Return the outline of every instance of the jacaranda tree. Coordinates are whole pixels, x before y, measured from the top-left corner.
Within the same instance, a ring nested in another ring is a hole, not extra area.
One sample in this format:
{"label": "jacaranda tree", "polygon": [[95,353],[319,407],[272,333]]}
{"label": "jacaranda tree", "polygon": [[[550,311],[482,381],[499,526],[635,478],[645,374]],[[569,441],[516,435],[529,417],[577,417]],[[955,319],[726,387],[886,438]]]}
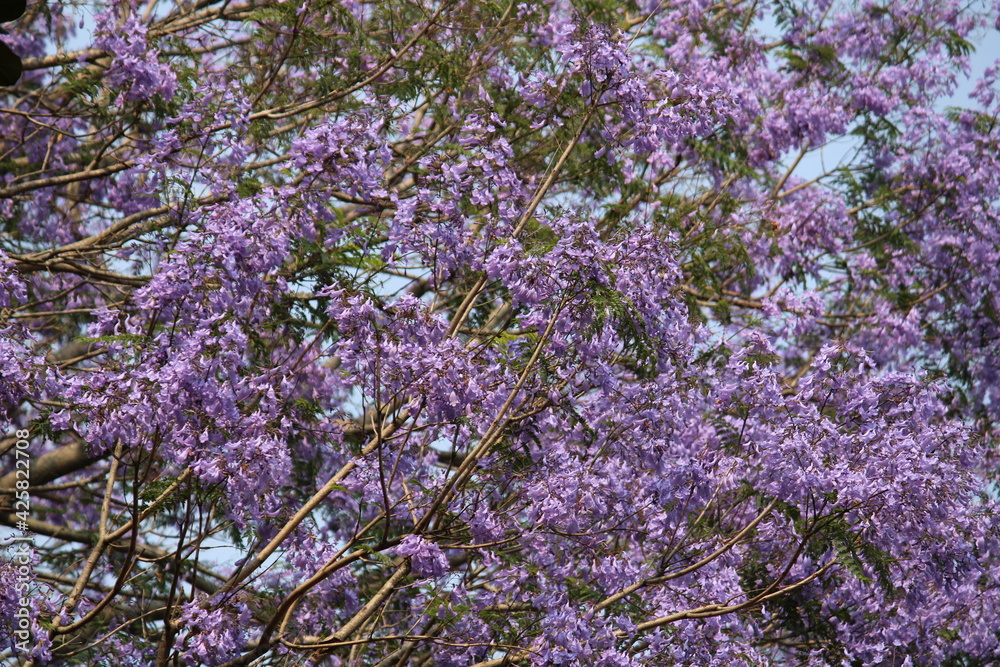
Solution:
{"label": "jacaranda tree", "polygon": [[[20,79],[0,92],[0,399],[3,417],[0,514],[9,554],[0,565],[0,661],[14,665],[440,665],[469,666],[990,665],[1000,660],[1000,550],[995,453],[1000,431],[1000,87],[995,69],[970,74],[972,44],[994,41],[997,8],[955,0],[304,0],[32,1],[1,41],[22,62]],[[972,75],[972,95],[945,101]]]}

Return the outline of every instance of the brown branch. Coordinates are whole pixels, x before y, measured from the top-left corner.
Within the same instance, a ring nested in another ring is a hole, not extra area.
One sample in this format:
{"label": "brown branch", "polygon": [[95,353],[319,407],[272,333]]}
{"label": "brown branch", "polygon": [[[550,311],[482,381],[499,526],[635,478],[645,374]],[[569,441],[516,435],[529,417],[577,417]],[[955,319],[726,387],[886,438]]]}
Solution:
{"label": "brown branch", "polygon": [[[32,487],[39,486],[46,484],[71,473],[76,472],[108,456],[110,452],[102,454],[93,454],[88,451],[87,444],[82,440],[77,440],[73,443],[39,456],[30,462],[31,480]],[[18,472],[14,470],[0,478],[0,494],[8,494],[13,492]]]}
{"label": "brown branch", "polygon": [[46,187],[62,185],[94,179],[120,172],[133,167],[134,163],[130,161],[126,161],[119,164],[103,168],[93,169],[36,180],[0,189],[0,199],[9,198],[22,193]]}

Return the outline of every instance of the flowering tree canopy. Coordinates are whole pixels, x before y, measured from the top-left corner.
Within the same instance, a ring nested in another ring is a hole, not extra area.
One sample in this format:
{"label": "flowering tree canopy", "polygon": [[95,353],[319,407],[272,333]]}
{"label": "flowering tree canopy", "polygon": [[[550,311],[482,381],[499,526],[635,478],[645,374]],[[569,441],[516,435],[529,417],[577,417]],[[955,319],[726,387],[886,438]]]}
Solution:
{"label": "flowering tree canopy", "polygon": [[22,63],[16,84],[0,90],[0,397],[6,429],[0,436],[0,523],[32,536],[30,566],[0,561],[0,656],[14,665],[638,665],[988,665],[1000,660],[1000,554],[995,451],[1000,420],[1000,86],[995,68],[979,74],[971,96],[943,103],[968,76],[972,41],[993,28],[997,10],[953,0],[545,0],[225,0],[31,2],[1,41]]}

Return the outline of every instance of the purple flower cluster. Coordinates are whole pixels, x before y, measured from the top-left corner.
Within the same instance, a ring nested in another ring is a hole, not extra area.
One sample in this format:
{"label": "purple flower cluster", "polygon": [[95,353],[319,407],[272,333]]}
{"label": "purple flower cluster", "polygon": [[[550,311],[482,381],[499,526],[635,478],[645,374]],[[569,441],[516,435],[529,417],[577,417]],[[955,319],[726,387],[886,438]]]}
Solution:
{"label": "purple flower cluster", "polygon": [[[156,94],[169,101],[177,88],[177,78],[170,66],[160,62],[158,49],[149,45],[147,25],[132,10],[126,9],[124,17],[119,16],[118,7],[111,6],[95,15],[93,48],[111,55],[112,60],[104,78],[110,91],[118,91],[113,103],[118,107],[125,102],[147,101]],[[114,3],[122,7],[128,3]]]}

